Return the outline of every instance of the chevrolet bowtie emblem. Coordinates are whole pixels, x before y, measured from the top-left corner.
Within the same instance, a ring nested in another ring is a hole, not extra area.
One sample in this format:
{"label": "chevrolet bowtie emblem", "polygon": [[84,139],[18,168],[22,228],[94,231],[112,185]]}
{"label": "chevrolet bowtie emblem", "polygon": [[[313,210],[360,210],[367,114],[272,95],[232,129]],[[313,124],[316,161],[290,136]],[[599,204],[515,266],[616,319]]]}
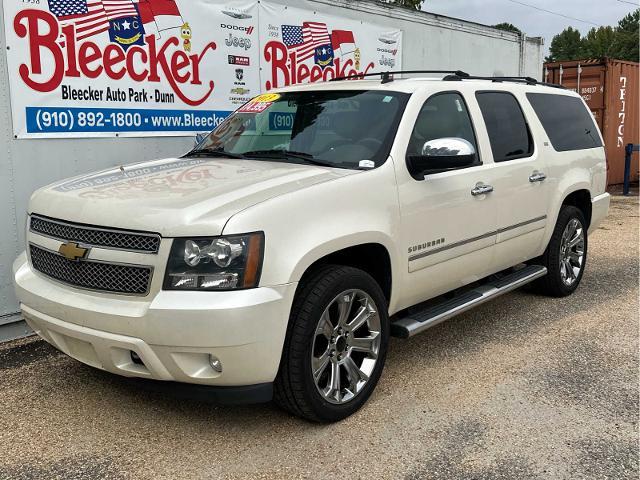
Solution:
{"label": "chevrolet bowtie emblem", "polygon": [[76,261],[85,257],[90,249],[86,248],[83,248],[78,245],[78,243],[72,242],[68,242],[62,244],[59,248],[58,252],[62,255],[67,259],[72,261]]}

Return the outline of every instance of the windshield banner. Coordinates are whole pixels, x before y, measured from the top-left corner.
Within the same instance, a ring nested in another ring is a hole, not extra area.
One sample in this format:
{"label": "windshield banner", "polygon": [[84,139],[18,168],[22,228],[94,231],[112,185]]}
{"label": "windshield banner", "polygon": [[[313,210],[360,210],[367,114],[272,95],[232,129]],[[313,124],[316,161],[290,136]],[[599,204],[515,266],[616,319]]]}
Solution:
{"label": "windshield banner", "polygon": [[402,31],[318,13],[310,9],[289,8],[263,1],[171,0],[14,0],[3,2],[14,138],[38,138],[188,135],[212,130],[232,112],[260,93],[280,86],[325,80],[333,77],[400,68]]}

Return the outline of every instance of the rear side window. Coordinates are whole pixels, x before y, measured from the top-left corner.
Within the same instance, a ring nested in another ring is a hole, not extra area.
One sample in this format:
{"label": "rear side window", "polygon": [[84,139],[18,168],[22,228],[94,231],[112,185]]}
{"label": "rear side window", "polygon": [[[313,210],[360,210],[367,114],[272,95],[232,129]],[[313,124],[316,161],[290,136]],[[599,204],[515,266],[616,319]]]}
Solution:
{"label": "rear side window", "polygon": [[531,135],[523,113],[517,100],[514,96],[506,92],[478,92],[476,95],[487,129],[495,162],[507,161],[531,156],[533,152],[533,144]]}
{"label": "rear side window", "polygon": [[582,101],[578,98],[562,95],[535,93],[528,93],[527,97],[537,115],[555,150],[559,152],[595,148],[603,146],[596,126],[592,117]]}

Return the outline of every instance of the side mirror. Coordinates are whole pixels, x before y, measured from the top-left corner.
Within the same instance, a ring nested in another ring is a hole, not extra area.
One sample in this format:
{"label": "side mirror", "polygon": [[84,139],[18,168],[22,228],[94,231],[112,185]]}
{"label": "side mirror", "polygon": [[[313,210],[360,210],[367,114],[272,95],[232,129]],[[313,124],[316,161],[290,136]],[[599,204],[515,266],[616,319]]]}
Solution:
{"label": "side mirror", "polygon": [[475,149],[471,143],[461,138],[450,137],[431,140],[426,142],[422,149],[421,155],[407,155],[407,162],[408,169],[411,175],[418,180],[422,180],[426,174],[433,173],[438,173],[473,166],[477,164],[477,155]]}

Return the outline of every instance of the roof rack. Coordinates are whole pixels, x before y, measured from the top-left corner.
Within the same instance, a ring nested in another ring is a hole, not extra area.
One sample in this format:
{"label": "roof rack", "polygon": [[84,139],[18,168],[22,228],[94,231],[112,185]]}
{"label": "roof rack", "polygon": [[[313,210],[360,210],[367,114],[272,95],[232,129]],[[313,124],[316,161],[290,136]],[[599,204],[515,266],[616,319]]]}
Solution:
{"label": "roof rack", "polygon": [[455,75],[449,75],[443,78],[443,81],[470,80],[485,80],[497,83],[503,82],[520,83],[531,85],[538,85],[561,89],[566,89],[561,85],[539,81],[534,78],[521,76],[480,76],[468,75],[461,77],[459,77]]}
{"label": "roof rack", "polygon": [[353,74],[334,78],[329,81],[338,81],[352,79],[361,79],[367,77],[380,76],[382,83],[388,83],[394,80],[394,75],[409,74],[447,74],[462,78],[466,78],[470,75],[460,70],[407,70],[403,71],[388,71],[364,74]]}
{"label": "roof rack", "polygon": [[402,71],[388,71],[364,74],[355,74],[334,78],[329,81],[337,81],[353,79],[361,79],[367,77],[381,76],[381,83],[388,83],[394,81],[394,75],[411,74],[441,74],[446,75],[441,79],[445,81],[478,80],[485,80],[495,82],[504,82],[521,83],[529,85],[538,85],[562,89],[566,88],[561,85],[539,81],[532,77],[518,76],[478,76],[472,75],[460,70],[406,70]]}

